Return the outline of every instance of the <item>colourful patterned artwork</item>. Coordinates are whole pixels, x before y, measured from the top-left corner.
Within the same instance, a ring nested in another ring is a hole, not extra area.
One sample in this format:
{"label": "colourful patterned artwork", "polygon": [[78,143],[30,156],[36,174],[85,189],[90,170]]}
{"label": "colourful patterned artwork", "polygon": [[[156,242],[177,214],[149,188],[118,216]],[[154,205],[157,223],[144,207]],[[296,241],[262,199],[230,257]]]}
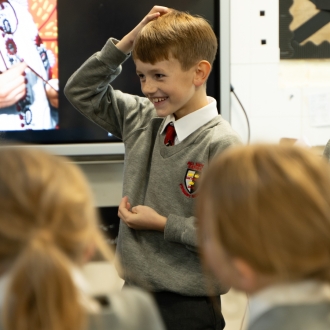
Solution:
{"label": "colourful patterned artwork", "polygon": [[58,78],[58,35],[57,12],[57,0],[29,0],[29,8],[32,15],[35,23],[39,31],[39,34],[46,48],[52,51],[55,57],[55,64],[52,69],[52,78]]}

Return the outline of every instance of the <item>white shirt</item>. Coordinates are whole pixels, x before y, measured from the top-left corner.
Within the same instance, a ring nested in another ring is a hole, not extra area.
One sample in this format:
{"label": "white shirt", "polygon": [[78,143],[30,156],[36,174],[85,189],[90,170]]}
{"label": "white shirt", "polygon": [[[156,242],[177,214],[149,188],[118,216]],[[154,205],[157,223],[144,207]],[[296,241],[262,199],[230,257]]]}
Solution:
{"label": "white shirt", "polygon": [[268,287],[250,296],[249,303],[249,324],[252,324],[256,319],[269,310],[277,306],[286,305],[311,304],[330,301],[330,284],[323,282],[310,280],[300,282],[275,285]]}
{"label": "white shirt", "polygon": [[195,111],[183,117],[176,121],[173,114],[167,116],[165,120],[164,126],[160,133],[161,134],[163,133],[168,123],[173,122],[175,129],[176,133],[176,137],[174,143],[175,145],[178,144],[199,128],[214,118],[218,115],[217,104],[216,100],[214,98],[207,96],[208,104],[202,108]]}

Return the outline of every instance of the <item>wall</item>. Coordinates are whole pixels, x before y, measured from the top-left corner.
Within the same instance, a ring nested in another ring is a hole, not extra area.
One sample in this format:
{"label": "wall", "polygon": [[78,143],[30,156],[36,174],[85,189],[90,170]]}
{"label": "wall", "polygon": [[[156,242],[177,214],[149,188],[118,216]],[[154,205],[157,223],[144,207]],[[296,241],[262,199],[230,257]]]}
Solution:
{"label": "wall", "polygon": [[[279,53],[279,6],[278,1],[270,0],[251,0],[247,1],[231,0],[231,80],[237,94],[244,106],[249,117],[251,129],[251,142],[277,142],[284,137],[300,139],[312,146],[325,145],[330,138],[330,124],[322,127],[314,126],[322,115],[322,108],[330,115],[330,83],[329,78],[330,68],[330,60],[280,60]],[[247,124],[243,113],[237,101],[232,96],[231,117],[232,126],[247,142]],[[264,11],[264,16],[260,16],[260,11]],[[267,44],[262,44],[260,40],[265,40]]]}
{"label": "wall", "polygon": [[79,165],[86,175],[88,179],[91,184],[94,194],[97,206],[99,207],[118,206],[121,199],[122,193],[122,184],[123,166],[123,162],[108,162],[110,163],[92,164],[87,164],[81,163]]}

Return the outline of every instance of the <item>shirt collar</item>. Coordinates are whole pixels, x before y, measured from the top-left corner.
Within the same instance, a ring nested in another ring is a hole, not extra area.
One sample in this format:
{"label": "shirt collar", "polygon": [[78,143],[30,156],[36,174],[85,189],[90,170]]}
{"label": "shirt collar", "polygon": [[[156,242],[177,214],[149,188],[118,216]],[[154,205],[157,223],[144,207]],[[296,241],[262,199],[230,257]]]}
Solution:
{"label": "shirt collar", "polygon": [[208,96],[208,105],[205,106],[183,117],[176,121],[173,114],[166,116],[163,127],[160,133],[161,134],[163,133],[166,127],[169,122],[173,122],[177,136],[178,141],[181,142],[187,137],[199,128],[214,118],[218,115],[217,104],[216,100],[213,98]]}
{"label": "shirt collar", "polygon": [[251,324],[264,313],[273,308],[280,305],[312,304],[321,302],[330,301],[330,284],[312,280],[300,281],[302,282],[274,285],[264,289],[249,297],[249,324]]}

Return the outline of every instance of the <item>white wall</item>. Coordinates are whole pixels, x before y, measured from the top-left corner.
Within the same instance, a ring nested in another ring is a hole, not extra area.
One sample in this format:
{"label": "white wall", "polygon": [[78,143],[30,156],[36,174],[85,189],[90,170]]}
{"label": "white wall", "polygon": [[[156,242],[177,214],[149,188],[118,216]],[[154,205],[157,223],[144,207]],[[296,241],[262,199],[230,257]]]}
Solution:
{"label": "white wall", "polygon": [[108,162],[110,163],[92,164],[79,164],[79,165],[86,175],[90,183],[94,193],[96,204],[99,207],[114,206],[118,206],[121,199],[122,193],[122,184],[123,166],[123,162],[114,163]]}
{"label": "white wall", "polygon": [[87,177],[94,193],[96,204],[97,207],[118,206],[122,195],[122,182],[124,158],[124,154],[125,148],[122,142],[116,143],[73,144],[45,145],[38,145],[39,148],[51,153],[67,156],[77,165],[80,167]]}
{"label": "white wall", "polygon": [[[312,126],[314,121],[322,116],[322,101],[324,109],[330,114],[330,60],[280,60],[279,51],[279,2],[274,0],[231,0],[231,80],[237,94],[244,106],[249,117],[251,129],[251,142],[277,142],[284,137],[303,139],[313,146],[320,145],[325,145],[330,138],[330,123],[322,127]],[[244,115],[236,100],[232,96],[231,118],[232,126],[247,142],[247,126]],[[265,11],[265,16],[260,16],[260,10]],[[262,39],[267,41],[265,45],[260,44]]]}

